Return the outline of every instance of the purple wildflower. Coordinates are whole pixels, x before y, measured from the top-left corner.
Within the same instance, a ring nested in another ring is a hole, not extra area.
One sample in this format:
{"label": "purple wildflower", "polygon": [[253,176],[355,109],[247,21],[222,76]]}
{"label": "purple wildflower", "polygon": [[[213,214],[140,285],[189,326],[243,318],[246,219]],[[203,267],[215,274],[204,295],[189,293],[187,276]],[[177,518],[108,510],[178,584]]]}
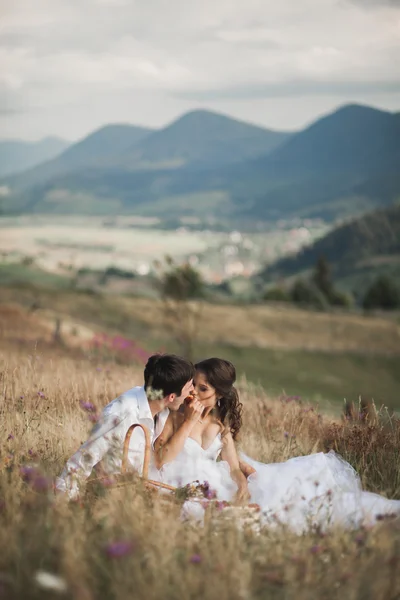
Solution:
{"label": "purple wildflower", "polygon": [[109,558],[120,558],[125,556],[129,554],[133,551],[133,543],[129,541],[117,541],[111,543],[107,545],[105,549],[106,553]]}
{"label": "purple wildflower", "polygon": [[81,408],[86,411],[88,412],[95,413],[97,409],[96,408],[93,403],[89,402],[86,402],[82,400],[81,399],[80,404]]}
{"label": "purple wildflower", "polygon": [[46,477],[38,474],[34,479],[32,483],[32,486],[34,490],[38,492],[42,491],[46,491],[50,489],[51,488],[51,484],[50,480]]}
{"label": "purple wildflower", "polygon": [[97,372],[101,372],[102,370],[102,368],[101,367],[97,367],[96,370]]}
{"label": "purple wildflower", "polygon": [[28,482],[31,481],[36,471],[35,467],[23,465],[25,466],[21,466],[20,471],[20,473],[23,479]]}
{"label": "purple wildflower", "polygon": [[25,465],[20,468],[20,473],[24,481],[30,485],[36,492],[47,491],[51,486],[50,480],[43,475],[34,467]]}
{"label": "purple wildflower", "polygon": [[193,554],[190,558],[190,563],[194,564],[198,564],[202,562],[202,558],[200,554]]}
{"label": "purple wildflower", "polygon": [[23,400],[24,398],[23,394],[22,396],[21,394],[20,399]]}
{"label": "purple wildflower", "polygon": [[215,499],[217,496],[217,495],[216,491],[210,488],[206,490],[204,494],[206,499],[209,500]]}
{"label": "purple wildflower", "polygon": [[38,396],[41,398],[45,398],[45,396],[44,392],[40,391],[38,391]]}
{"label": "purple wildflower", "polygon": [[11,433],[10,433],[7,438],[7,442],[8,441],[14,440],[14,435]]}
{"label": "purple wildflower", "polygon": [[323,550],[321,546],[319,545],[315,545],[310,548],[310,552],[313,554],[317,554],[321,552]]}
{"label": "purple wildflower", "polygon": [[287,439],[289,436],[289,434],[286,430],[284,433],[284,437]]}

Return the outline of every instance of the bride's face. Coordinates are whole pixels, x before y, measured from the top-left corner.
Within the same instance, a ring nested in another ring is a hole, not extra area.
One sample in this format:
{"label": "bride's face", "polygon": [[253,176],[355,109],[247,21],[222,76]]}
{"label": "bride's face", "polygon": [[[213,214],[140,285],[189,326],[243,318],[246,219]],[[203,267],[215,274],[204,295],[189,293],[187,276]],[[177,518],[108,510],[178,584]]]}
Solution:
{"label": "bride's face", "polygon": [[204,406],[206,408],[213,408],[216,404],[218,399],[215,388],[209,384],[204,374],[200,372],[196,372],[194,380],[195,391],[199,400]]}

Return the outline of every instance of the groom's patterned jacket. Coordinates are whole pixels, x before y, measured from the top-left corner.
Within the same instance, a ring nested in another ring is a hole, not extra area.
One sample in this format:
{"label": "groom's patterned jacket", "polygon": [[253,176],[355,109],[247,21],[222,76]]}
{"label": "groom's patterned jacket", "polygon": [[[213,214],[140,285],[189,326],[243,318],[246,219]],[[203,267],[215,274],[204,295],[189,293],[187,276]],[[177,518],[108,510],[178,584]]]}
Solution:
{"label": "groom's patterned jacket", "polygon": [[[124,439],[128,429],[132,424],[139,423],[149,428],[153,444],[162,431],[170,411],[166,408],[158,414],[156,425],[152,416],[149,404],[144,387],[134,387],[111,402],[104,408],[98,421],[92,431],[89,438],[68,461],[61,475],[56,482],[56,489],[61,492],[66,492],[71,499],[77,499],[82,482],[88,478],[95,466],[100,466],[103,473],[110,475],[120,472]],[[141,472],[143,464],[145,444],[143,432],[137,427],[131,437],[129,449],[129,461],[134,468]]]}

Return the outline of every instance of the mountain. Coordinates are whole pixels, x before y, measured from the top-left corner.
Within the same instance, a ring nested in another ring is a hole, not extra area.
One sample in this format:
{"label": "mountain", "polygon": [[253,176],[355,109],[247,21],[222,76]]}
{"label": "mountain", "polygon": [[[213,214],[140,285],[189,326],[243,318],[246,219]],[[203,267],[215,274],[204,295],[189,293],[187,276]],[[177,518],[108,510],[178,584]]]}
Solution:
{"label": "mountain", "polygon": [[347,287],[350,282],[353,287],[358,281],[364,289],[376,272],[386,271],[400,280],[400,204],[386,208],[371,212],[363,216],[349,221],[331,230],[327,235],[316,241],[310,246],[302,249],[296,256],[286,257],[269,266],[256,277],[263,282],[269,282],[307,273],[314,267],[318,259],[322,256],[330,263],[335,280]]}
{"label": "mountain", "polygon": [[105,126],[89,135],[82,140],[70,147],[60,158],[68,167],[78,168],[87,164],[96,165],[104,163],[116,156],[121,155],[153,133],[152,129],[125,124],[114,124]]}
{"label": "mountain", "polygon": [[[176,211],[182,212],[181,194],[190,194],[191,187],[204,186],[204,176],[210,170],[268,153],[286,140],[290,134],[271,131],[206,111],[197,111],[187,114],[161,130],[151,131],[130,126],[107,126],[74,145],[56,159],[3,182],[12,192],[3,203],[3,209],[72,212],[83,210],[96,211],[96,197],[98,201],[98,213],[110,210],[130,211],[139,205],[147,212],[151,203],[156,203],[158,212],[163,197],[178,196]],[[171,204],[165,210],[170,214]]]}
{"label": "mountain", "polygon": [[289,138],[290,134],[269,130],[242,122],[213,112],[202,110],[198,110],[186,114],[169,125],[147,137],[142,143],[134,147],[128,158],[133,164],[140,163],[158,165],[165,165],[178,166],[189,165],[197,167],[216,166],[244,161],[259,156],[268,154]]}
{"label": "mountain", "polygon": [[10,190],[10,195],[3,203],[3,210],[100,213],[131,212],[168,218],[190,215],[251,224],[260,221],[299,217],[322,218],[329,221],[365,213],[376,208],[390,205],[400,198],[400,114],[349,104],[318,120],[302,131],[291,135],[266,130],[206,111],[188,113],[161,130],[152,131],[123,126],[109,126],[73,145],[56,159],[3,182]]}
{"label": "mountain", "polygon": [[[232,196],[239,206],[246,200],[245,210],[260,218],[274,218],[286,216],[299,216],[320,217],[330,220],[360,212],[395,201],[400,195],[399,174],[400,168],[400,115],[362,106],[348,105],[317,121],[309,127],[293,136],[270,156],[242,166],[232,178]],[[388,180],[392,182],[391,187],[384,184]]]}
{"label": "mountain", "polygon": [[128,124],[115,124],[102,127],[78,142],[73,144],[56,158],[43,163],[36,167],[9,180],[12,186],[17,189],[25,189],[37,184],[42,185],[57,176],[87,167],[102,167],[113,161],[115,156],[120,156],[151,133],[151,129],[133,126]]}
{"label": "mountain", "polygon": [[18,140],[0,140],[0,176],[8,175],[24,171],[37,165],[53,158],[59,154],[68,147],[69,143],[61,138],[53,137],[48,137],[36,142],[30,142]]}
{"label": "mountain", "polygon": [[285,145],[277,150],[270,161],[269,169],[287,172],[304,174],[346,172],[364,172],[386,164],[388,154],[395,148],[398,154],[400,150],[398,136],[400,124],[399,115],[365,106],[353,105],[347,105],[320,119],[304,130],[291,138]]}
{"label": "mountain", "polygon": [[[157,131],[126,125],[107,125],[72,146],[55,160],[41,165],[32,171],[22,174],[11,182],[17,189],[24,189],[36,184],[42,184],[57,176],[91,166],[92,169],[137,171],[149,169],[153,171],[191,165],[200,168],[215,166],[243,160],[268,153],[289,137],[289,134],[267,130],[207,111],[196,111],[185,115],[163,129]],[[103,178],[102,172],[98,177]]]}

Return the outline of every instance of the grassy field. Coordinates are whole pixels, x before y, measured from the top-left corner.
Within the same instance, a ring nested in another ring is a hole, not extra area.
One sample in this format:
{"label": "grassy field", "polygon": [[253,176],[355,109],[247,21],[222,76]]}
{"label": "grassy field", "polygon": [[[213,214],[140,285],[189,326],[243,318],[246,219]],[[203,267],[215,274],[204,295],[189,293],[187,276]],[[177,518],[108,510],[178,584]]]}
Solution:
{"label": "grassy field", "polygon": [[[328,533],[315,532],[299,536],[281,529],[264,531],[258,535],[253,532],[238,530],[234,519],[219,521],[218,532],[209,520],[203,529],[188,527],[178,521],[180,503],[167,504],[138,485],[119,489],[103,487],[96,497],[86,495],[80,502],[68,503],[65,498],[53,495],[52,482],[66,460],[86,437],[90,426],[87,413],[80,409],[80,400],[90,401],[100,408],[118,394],[141,381],[142,366],[99,362],[86,356],[80,349],[54,346],[43,341],[47,331],[45,323],[15,308],[3,309],[0,333],[0,361],[2,404],[0,426],[0,595],[8,600],[42,600],[46,598],[67,598],[73,600],[124,600],[131,597],[169,600],[206,598],[210,600],[307,600],[311,599],[394,600],[400,596],[400,527],[398,521],[383,521],[373,528],[350,531],[335,529]],[[388,429],[374,422],[369,425],[335,422],[309,409],[306,403],[275,400],[260,390],[241,383],[240,392],[244,407],[244,427],[240,442],[244,451],[263,461],[281,461],[287,458],[333,447],[358,470],[366,488],[400,499],[400,474],[399,469],[400,427],[395,420]]]}
{"label": "grassy field", "polygon": [[[254,383],[260,384],[272,395],[298,395],[308,400],[319,403],[324,409],[337,414],[342,410],[344,398],[357,402],[360,396],[400,410],[399,383],[400,325],[395,319],[351,314],[314,313],[286,307],[256,306],[228,306],[205,304],[199,308],[199,315],[194,324],[194,359],[217,355],[229,358],[235,363],[238,373]],[[54,328],[56,318],[60,318],[62,334],[71,346],[85,348],[96,333],[101,332],[125,336],[151,351],[159,350],[180,351],[180,346],[166,326],[161,303],[156,300],[87,294],[70,291],[21,286],[0,288],[0,299],[6,305],[17,304],[25,314],[34,306],[34,318],[45,325],[48,338]]]}
{"label": "grassy field", "polygon": [[220,345],[212,348],[205,346],[199,357],[209,356],[211,351],[217,356],[225,357],[238,366],[238,372],[251,382],[258,383],[273,396],[300,396],[306,400],[319,404],[322,410],[337,414],[342,411],[345,399],[357,402],[360,397],[374,401],[378,406],[385,405],[400,411],[400,389],[399,356],[378,356],[344,352],[336,354],[327,352],[249,348]]}

